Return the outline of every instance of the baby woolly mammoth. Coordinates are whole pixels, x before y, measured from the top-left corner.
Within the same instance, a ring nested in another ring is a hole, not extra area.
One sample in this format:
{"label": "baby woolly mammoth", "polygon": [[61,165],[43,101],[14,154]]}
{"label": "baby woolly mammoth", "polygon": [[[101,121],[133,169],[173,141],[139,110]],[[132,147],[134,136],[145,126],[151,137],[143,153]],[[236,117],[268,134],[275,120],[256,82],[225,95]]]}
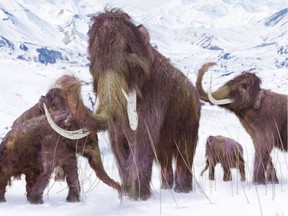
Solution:
{"label": "baby woolly mammoth", "polygon": [[[67,139],[58,135],[50,126],[45,115],[36,115],[33,118],[33,113],[30,120],[28,115],[23,115],[22,120],[15,124],[4,138],[0,146],[0,202],[5,202],[5,189],[12,176],[18,176],[25,173],[27,199],[34,204],[43,203],[42,197],[51,175],[55,167],[61,167],[65,174],[69,190],[68,192],[67,201],[72,202],[79,201],[80,193],[80,187],[78,177],[76,153],[80,154],[87,158],[90,165],[95,172],[98,178],[108,185],[114,188],[120,193],[120,185],[108,176],[103,167],[100,153],[98,145],[98,140],[97,135],[92,133],[86,139],[73,140]],[[51,114],[56,124],[66,129],[73,130],[80,128],[80,126],[72,117],[66,109],[62,108],[62,110],[55,111]],[[36,103],[30,110],[37,110],[39,106]],[[47,102],[46,98],[43,96],[40,98]]]}
{"label": "baby woolly mammoth", "polygon": [[231,181],[232,179],[230,169],[235,168],[239,169],[241,177],[241,181],[246,181],[245,172],[245,166],[243,156],[243,148],[239,143],[232,139],[221,136],[208,136],[206,144],[206,166],[202,171],[200,175],[203,176],[204,172],[209,168],[209,180],[215,180],[214,177],[215,167],[217,163],[220,163],[224,171],[223,181]]}

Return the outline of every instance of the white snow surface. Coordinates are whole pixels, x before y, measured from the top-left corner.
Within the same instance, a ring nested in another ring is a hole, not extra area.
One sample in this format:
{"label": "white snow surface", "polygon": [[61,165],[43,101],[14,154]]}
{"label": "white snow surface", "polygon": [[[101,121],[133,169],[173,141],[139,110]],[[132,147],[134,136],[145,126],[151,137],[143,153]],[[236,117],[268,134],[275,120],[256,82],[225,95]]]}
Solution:
{"label": "white snow surface", "polygon": [[[136,23],[142,23],[148,28],[151,38],[151,43],[155,44],[160,52],[170,59],[173,64],[183,71],[193,83],[202,64],[209,61],[214,61],[218,64],[211,69],[213,76],[213,89],[246,70],[253,70],[262,80],[262,87],[277,92],[287,94],[288,72],[288,2],[284,0],[245,0],[161,0],[157,1],[151,0],[110,0],[0,0],[0,35],[14,43],[15,49],[0,45],[0,137],[4,137],[15,119],[39,100],[62,74],[71,73],[77,76],[87,84],[81,90],[86,105],[92,108],[89,97],[94,98],[87,60],[71,55],[68,61],[58,61],[54,64],[44,65],[37,61],[17,59],[17,55],[25,53],[16,47],[23,43],[32,44],[38,47],[50,47],[57,49],[69,50],[69,53],[86,53],[89,16],[103,10],[106,5],[121,7],[125,11],[129,13]],[[252,180],[254,151],[252,140],[233,113],[217,107],[206,104],[202,107],[199,134],[199,140],[193,164],[193,191],[187,194],[179,194],[171,190],[160,190],[159,167],[154,163],[151,185],[152,195],[148,201],[133,201],[125,197],[119,199],[116,191],[99,181],[85,159],[79,156],[79,173],[81,185],[81,203],[69,203],[65,201],[68,191],[66,182],[54,182],[52,175],[49,185],[44,194],[44,205],[32,205],[26,201],[25,180],[13,181],[11,186],[7,187],[5,203],[0,203],[0,215],[42,216],[55,215],[59,216],[98,215],[160,215],[203,216],[242,215],[288,216],[288,171],[287,154],[274,149],[271,154],[279,179],[279,184],[253,185]],[[223,135],[234,139],[243,145],[247,182],[241,182],[238,171],[233,170],[232,182],[222,182],[223,171],[219,164],[215,171],[216,181],[208,181],[208,170],[201,178],[200,173],[205,163],[205,140],[210,135]],[[111,151],[107,133],[99,133],[99,144],[105,169],[112,178],[119,181],[118,171]],[[71,43],[63,44],[64,32],[69,32]],[[204,87],[208,89],[209,73],[204,76]],[[36,56],[36,50],[31,48],[25,55]],[[278,51],[281,47],[285,50],[282,54]],[[218,46],[221,50],[208,49]],[[282,11],[281,16],[272,16]],[[228,53],[228,58],[221,58]]]}

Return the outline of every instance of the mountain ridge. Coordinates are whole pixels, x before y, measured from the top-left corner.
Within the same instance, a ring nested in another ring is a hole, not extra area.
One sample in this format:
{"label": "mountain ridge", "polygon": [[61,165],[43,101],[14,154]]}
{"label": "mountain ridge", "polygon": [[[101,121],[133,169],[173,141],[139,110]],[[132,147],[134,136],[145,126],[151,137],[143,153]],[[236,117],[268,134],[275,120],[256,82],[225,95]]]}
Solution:
{"label": "mountain ridge", "polygon": [[[241,61],[246,62],[252,48],[256,53],[271,52],[271,57],[276,60],[272,63],[275,68],[287,67],[288,63],[286,56],[288,32],[288,5],[279,0],[272,3],[261,4],[261,1],[246,1],[246,4],[242,4],[238,1],[223,0],[211,1],[187,0],[171,0],[166,3],[146,10],[141,10],[127,5],[122,7],[137,23],[144,23],[150,32],[152,44],[179,62],[175,53],[179,53],[178,46],[185,47],[186,52],[191,47],[191,55],[195,57],[201,51],[208,56],[213,56],[219,61],[231,61],[239,54],[244,57]],[[38,0],[12,0],[5,4],[0,2],[0,49],[3,57],[12,58],[16,60],[38,62],[44,64],[64,63],[71,64],[78,64],[86,67],[88,63],[87,56],[87,33],[91,16],[102,10],[106,6],[105,1],[97,1],[94,5],[91,0],[81,1],[77,0],[69,1],[65,0],[57,1],[52,0],[48,1]],[[197,53],[192,52],[197,46]],[[120,2],[115,1],[117,7]]]}

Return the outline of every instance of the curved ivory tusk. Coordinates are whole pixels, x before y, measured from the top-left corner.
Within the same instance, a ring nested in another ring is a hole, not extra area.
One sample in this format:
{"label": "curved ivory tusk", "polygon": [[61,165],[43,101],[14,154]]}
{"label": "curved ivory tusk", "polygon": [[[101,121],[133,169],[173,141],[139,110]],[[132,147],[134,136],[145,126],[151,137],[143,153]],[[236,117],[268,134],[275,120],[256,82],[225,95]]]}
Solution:
{"label": "curved ivory tusk", "polygon": [[208,94],[208,99],[209,97],[210,102],[216,105],[222,105],[229,104],[233,102],[232,100],[227,98],[225,99],[219,99],[221,100],[216,99],[212,96],[211,87],[212,89],[211,85],[212,87],[212,73],[210,77],[210,82]]}
{"label": "curved ivory tusk", "polygon": [[47,118],[47,120],[52,129],[62,136],[66,138],[75,140],[83,138],[90,134],[90,132],[86,130],[88,129],[83,128],[78,130],[72,131],[65,130],[61,128],[57,125],[56,125],[51,116],[45,104],[46,103],[43,103],[45,114]]}
{"label": "curved ivory tusk", "polygon": [[130,128],[134,131],[137,129],[138,125],[138,121],[137,106],[137,94],[136,89],[134,89],[130,92],[128,94],[122,89],[121,89],[127,101],[127,111]]}

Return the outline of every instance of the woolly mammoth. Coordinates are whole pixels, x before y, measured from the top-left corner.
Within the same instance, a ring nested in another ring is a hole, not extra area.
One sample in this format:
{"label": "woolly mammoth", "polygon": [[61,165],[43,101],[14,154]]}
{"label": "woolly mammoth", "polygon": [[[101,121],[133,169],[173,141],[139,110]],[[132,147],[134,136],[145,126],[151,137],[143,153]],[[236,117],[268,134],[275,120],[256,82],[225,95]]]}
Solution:
{"label": "woolly mammoth", "polygon": [[[131,199],[147,200],[151,194],[150,185],[153,161],[155,159],[160,163],[162,180],[161,188],[172,188],[175,180],[174,191],[179,192],[189,192],[192,188],[192,174],[191,170],[197,141],[200,115],[200,104],[197,91],[185,75],[173,66],[170,61],[153,48],[149,42],[149,33],[143,25],[137,26],[133,23],[129,15],[118,9],[106,10],[93,18],[93,23],[88,33],[89,37],[90,71],[93,77],[93,85],[99,101],[99,105],[95,113],[88,113],[79,96],[80,82],[74,78],[68,77],[60,82],[60,86],[70,92],[67,97],[73,114],[79,123],[91,132],[108,130],[113,152],[116,158],[123,189]],[[172,167],[172,159],[175,158],[176,164],[175,177]],[[78,87],[74,95],[70,88]]]}
{"label": "woolly mammoth", "polygon": [[[80,139],[76,141],[64,138],[58,135],[50,126],[45,115],[41,115],[30,119],[16,125],[7,134],[4,138],[0,146],[0,202],[5,202],[5,189],[12,176],[18,176],[25,174],[27,198],[33,204],[43,203],[42,197],[51,175],[55,167],[60,167],[63,169],[69,189],[68,192],[67,201],[72,202],[79,201],[80,190],[80,186],[78,178],[77,162],[76,153],[80,154],[87,158],[90,165],[95,172],[98,178],[108,185],[114,188],[120,193],[121,191],[120,185],[108,176],[103,167],[99,149],[97,135],[91,133],[86,139]],[[52,112],[52,117],[57,124],[62,127],[69,130],[74,130],[80,127],[73,117],[66,109]]]}
{"label": "woolly mammoth", "polygon": [[[59,88],[51,88],[46,94],[45,96],[41,96],[36,104],[24,112],[15,120],[14,121],[12,125],[12,128],[14,128],[28,120],[43,115],[45,115],[43,103],[44,105],[44,102],[47,108],[51,112],[59,110],[69,110],[69,107],[65,100],[64,94],[66,94]],[[65,175],[65,173],[61,167],[56,167],[54,172],[55,176],[55,181],[60,181],[65,180],[66,173]],[[14,176],[14,179],[20,179],[21,176]]]}
{"label": "woolly mammoth", "polygon": [[206,143],[206,150],[205,154],[206,158],[206,163],[205,168],[200,172],[202,177],[204,173],[209,167],[209,180],[215,180],[214,174],[215,172],[215,167],[219,162],[224,170],[223,181],[231,181],[232,179],[230,169],[235,168],[239,169],[241,177],[241,181],[246,181],[245,172],[245,164],[243,154],[243,148],[239,143],[232,139],[221,136],[208,136]]}
{"label": "woolly mammoth", "polygon": [[287,95],[275,93],[269,90],[261,89],[260,85],[262,80],[253,73],[245,72],[226,83],[213,93],[209,90],[208,94],[204,91],[201,83],[203,75],[211,66],[215,65],[215,63],[208,63],[203,65],[198,74],[196,85],[201,100],[213,103],[233,112],[239,119],[243,126],[252,138],[255,150],[253,174],[253,182],[257,184],[264,184],[267,182],[278,183],[278,179],[272,161],[270,154],[274,146],[275,147],[283,151],[287,151],[287,101],[288,99]]}

